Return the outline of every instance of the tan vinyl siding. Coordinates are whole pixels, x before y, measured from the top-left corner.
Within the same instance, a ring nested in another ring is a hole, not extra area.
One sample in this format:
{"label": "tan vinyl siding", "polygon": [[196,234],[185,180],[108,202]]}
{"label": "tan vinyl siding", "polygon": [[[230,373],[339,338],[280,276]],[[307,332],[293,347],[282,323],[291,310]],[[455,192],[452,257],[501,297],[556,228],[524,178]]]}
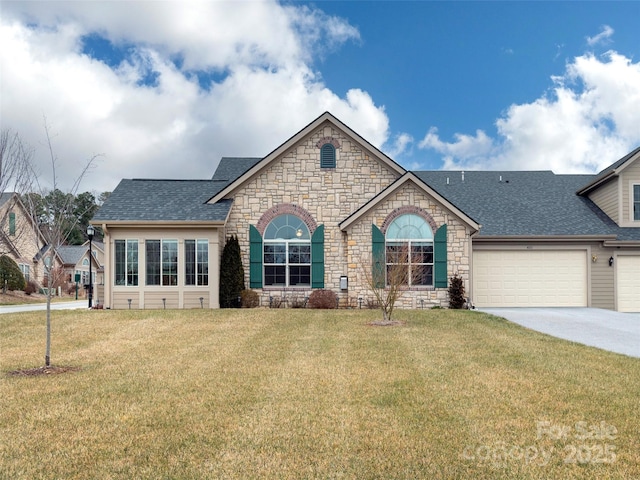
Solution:
{"label": "tan vinyl siding", "polygon": [[[193,309],[206,308],[209,304],[209,292],[207,291],[197,292],[193,291],[184,292],[183,308],[188,309]],[[202,298],[202,302],[201,304],[200,298]]]}
{"label": "tan vinyl siding", "polygon": [[140,309],[139,298],[139,290],[136,288],[132,288],[129,292],[125,291],[117,291],[113,293],[113,300],[111,308],[116,309],[129,309],[129,300],[131,300],[130,309]]}
{"label": "tan vinyl siding", "polygon": [[[599,244],[594,244],[591,249],[592,258],[591,259],[591,306],[595,308],[609,309],[611,310],[615,309],[614,288],[614,268],[609,266],[609,259],[614,253],[613,249],[602,248]],[[592,260],[594,255],[597,257],[595,262]]]}
{"label": "tan vinyl siding", "polygon": [[613,220],[617,223],[619,223],[618,189],[618,179],[616,177],[610,181],[589,194],[589,198]]}
{"label": "tan vinyl siding", "polygon": [[177,290],[173,291],[149,291],[145,292],[145,309],[161,309],[165,308],[165,304],[163,302],[163,298],[166,302],[166,309],[179,309],[179,294]]}
{"label": "tan vinyl siding", "polygon": [[632,184],[640,184],[640,161],[637,161],[626,168],[620,175],[622,188],[622,214],[625,222],[632,222],[637,225],[637,222],[633,222],[632,197]]}

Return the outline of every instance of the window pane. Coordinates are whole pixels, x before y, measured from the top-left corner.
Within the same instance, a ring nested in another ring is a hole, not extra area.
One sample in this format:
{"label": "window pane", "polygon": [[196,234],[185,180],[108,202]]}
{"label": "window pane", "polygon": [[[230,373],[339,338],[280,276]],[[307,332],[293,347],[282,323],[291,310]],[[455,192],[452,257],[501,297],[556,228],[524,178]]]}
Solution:
{"label": "window pane", "polygon": [[160,240],[146,240],[146,285],[160,285]]}
{"label": "window pane", "polygon": [[310,285],[310,266],[291,266],[289,276],[289,285],[293,286],[298,285]]}
{"label": "window pane", "polygon": [[386,234],[386,238],[391,240],[398,239],[411,239],[422,240],[433,239],[433,233],[429,224],[420,216],[413,214],[406,214],[398,217],[389,225]]}
{"label": "window pane", "polygon": [[196,285],[196,245],[195,240],[185,240],[185,285]]}
{"label": "window pane", "polygon": [[289,262],[295,264],[306,264],[311,263],[311,248],[310,244],[289,244]]}
{"label": "window pane", "polygon": [[429,243],[423,242],[412,242],[411,247],[411,263],[433,263],[433,245]]}
{"label": "window pane", "polygon": [[386,264],[404,263],[408,263],[408,243],[392,242],[388,242],[386,246]]}
{"label": "window pane", "polygon": [[138,240],[127,240],[127,284],[131,286],[138,286]]}
{"label": "window pane", "polygon": [[433,279],[433,265],[411,265],[411,271],[412,275],[411,282],[412,285],[432,285]]}
{"label": "window pane", "polygon": [[126,255],[125,240],[115,240],[115,266],[114,285],[125,285],[126,259]]}
{"label": "window pane", "polygon": [[198,285],[208,285],[208,240],[197,240],[197,279]]}
{"label": "window pane", "polygon": [[265,240],[274,239],[286,240],[291,239],[310,239],[310,233],[305,223],[299,218],[294,215],[287,214],[276,217],[267,227],[263,237]]}
{"label": "window pane", "polygon": [[636,220],[640,220],[640,185],[634,185],[633,188],[634,201],[633,206],[633,219]]}
{"label": "window pane", "polygon": [[177,285],[177,275],[178,271],[177,252],[178,250],[177,241],[173,240],[162,240],[162,285]]}
{"label": "window pane", "polygon": [[408,265],[396,264],[387,264],[387,285],[408,285]]}
{"label": "window pane", "polygon": [[268,286],[285,286],[286,276],[286,266],[265,266],[265,277],[264,284]]}
{"label": "window pane", "polygon": [[286,264],[286,244],[269,244],[265,243],[264,248],[265,253],[264,256],[264,264]]}

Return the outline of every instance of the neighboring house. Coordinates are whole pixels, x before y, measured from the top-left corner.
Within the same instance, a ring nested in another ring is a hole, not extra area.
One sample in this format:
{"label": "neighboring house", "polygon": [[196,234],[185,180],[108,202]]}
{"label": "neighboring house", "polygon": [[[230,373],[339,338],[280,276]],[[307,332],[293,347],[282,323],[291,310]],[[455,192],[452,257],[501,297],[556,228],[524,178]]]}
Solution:
{"label": "neighboring house", "polygon": [[263,158],[223,158],[211,180],[123,180],[91,221],[105,232],[104,305],[108,308],[218,308],[219,256],[228,236],[239,236],[247,287],[259,292],[263,306],[273,297],[308,296],[314,288],[334,289],[342,306],[355,306],[371,297],[365,278],[370,271],[384,284],[384,272],[400,261],[399,250],[408,249],[409,285],[400,302],[405,309],[448,305],[448,280],[456,274],[463,278],[467,293],[476,306],[586,306],[640,312],[640,148],[597,175],[556,175],[551,172],[487,172],[407,171],[330,114],[326,112]]}
{"label": "neighboring house", "polygon": [[78,245],[62,246],[58,248],[58,254],[60,257],[64,271],[65,281],[75,284],[75,276],[79,274],[79,286],[89,285],[89,262],[92,261],[91,268],[91,281],[92,285],[98,284],[99,280],[98,275],[101,274],[100,265],[95,255],[95,251],[92,257],[89,256],[88,247],[88,242],[84,245]]}
{"label": "neighboring house", "polygon": [[44,263],[45,259],[44,251],[38,246],[44,244],[41,234],[35,227],[26,208],[20,199],[18,194],[13,192],[0,193],[0,254],[5,254],[16,261],[26,280],[33,280],[42,285],[45,273]]}

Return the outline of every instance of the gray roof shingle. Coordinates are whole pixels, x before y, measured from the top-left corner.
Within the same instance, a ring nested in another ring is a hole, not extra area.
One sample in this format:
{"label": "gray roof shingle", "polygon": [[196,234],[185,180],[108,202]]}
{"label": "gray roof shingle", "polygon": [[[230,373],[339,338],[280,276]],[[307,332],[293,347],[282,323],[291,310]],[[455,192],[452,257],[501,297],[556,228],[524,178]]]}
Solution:
{"label": "gray roof shingle", "polygon": [[[620,235],[619,228],[590,200],[574,193],[583,185],[593,179],[595,175],[557,175],[550,171],[469,171],[464,173],[464,183],[460,171],[423,171],[414,173],[432,188],[482,225],[479,236],[533,236]],[[640,239],[634,232],[626,232],[632,237]]]}
{"label": "gray roof shingle", "polygon": [[164,180],[142,179],[123,179],[95,215],[92,221],[97,222],[122,221],[213,221],[221,221],[225,220],[232,204],[232,200],[224,200],[211,205],[206,202],[221,190],[229,182],[212,180]]}
{"label": "gray roof shingle", "polygon": [[251,168],[263,158],[252,157],[248,158],[232,157],[222,157],[212,178],[214,180],[230,182],[240,177],[240,176]]}
{"label": "gray roof shingle", "polygon": [[76,265],[88,250],[88,246],[78,245],[69,245],[67,246],[62,246],[58,247],[57,252],[61,259],[64,265]]}

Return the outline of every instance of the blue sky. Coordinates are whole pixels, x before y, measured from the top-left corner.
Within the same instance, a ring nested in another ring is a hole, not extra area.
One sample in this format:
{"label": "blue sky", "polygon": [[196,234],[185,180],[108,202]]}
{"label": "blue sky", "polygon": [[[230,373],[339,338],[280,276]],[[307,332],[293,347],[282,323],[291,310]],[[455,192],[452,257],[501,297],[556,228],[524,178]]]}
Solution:
{"label": "blue sky", "polygon": [[53,133],[59,179],[70,186],[83,160],[101,153],[96,167],[83,181],[80,190],[109,191],[124,177],[208,178],[221,156],[263,156],[327,109],[408,169],[551,169],[559,173],[596,172],[640,144],[640,60],[639,2],[397,2],[338,1],[302,2],[249,1],[231,2],[55,2],[3,2],[0,29],[2,80],[0,84],[0,127],[16,129],[33,147],[45,181],[50,175],[44,143],[43,117]]}

